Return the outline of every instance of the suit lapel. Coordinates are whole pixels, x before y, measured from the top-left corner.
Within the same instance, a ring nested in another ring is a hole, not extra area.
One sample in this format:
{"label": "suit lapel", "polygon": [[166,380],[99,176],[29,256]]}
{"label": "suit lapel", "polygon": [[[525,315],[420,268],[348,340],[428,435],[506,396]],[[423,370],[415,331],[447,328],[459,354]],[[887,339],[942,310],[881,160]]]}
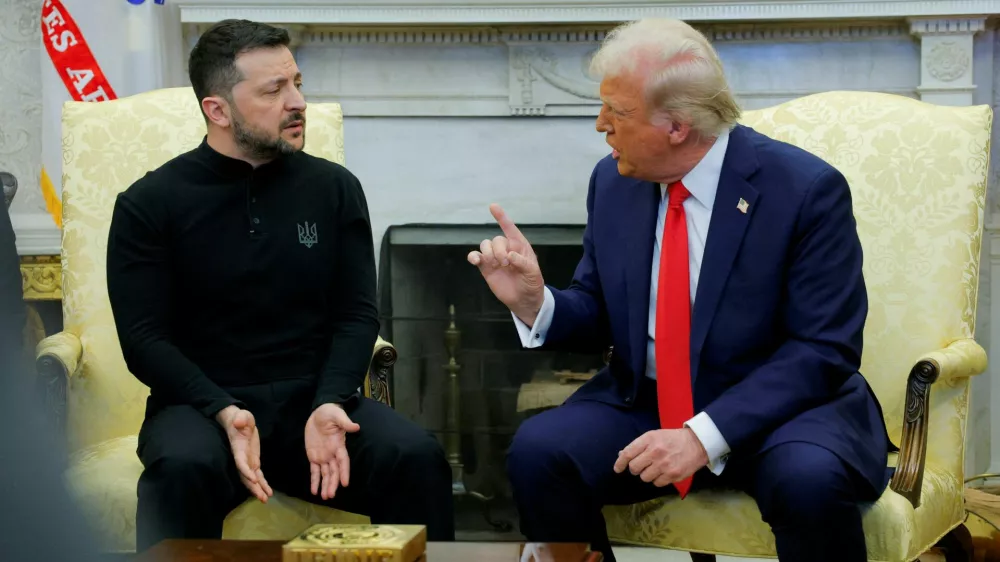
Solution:
{"label": "suit lapel", "polygon": [[659,185],[651,182],[639,182],[623,190],[628,196],[627,205],[622,215],[631,224],[623,225],[624,243],[622,258],[626,260],[625,267],[625,279],[627,302],[631,367],[638,376],[645,372],[646,346],[648,335],[648,319],[652,258],[655,240],[655,232],[658,207],[661,196]]}
{"label": "suit lapel", "polygon": [[694,308],[692,312],[691,343],[692,358],[698,357],[745,233],[756,207],[758,192],[747,180],[757,168],[756,154],[745,127],[737,126],[731,133],[713,208],[699,279]]}

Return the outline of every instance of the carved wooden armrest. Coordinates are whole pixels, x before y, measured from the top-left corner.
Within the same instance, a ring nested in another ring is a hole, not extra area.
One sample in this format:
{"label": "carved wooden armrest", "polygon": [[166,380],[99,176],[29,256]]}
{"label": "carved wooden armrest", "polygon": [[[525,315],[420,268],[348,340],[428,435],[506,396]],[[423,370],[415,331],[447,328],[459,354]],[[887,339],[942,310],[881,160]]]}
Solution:
{"label": "carved wooden armrest", "polygon": [[36,369],[39,379],[40,390],[44,398],[45,408],[48,415],[54,422],[56,427],[62,427],[65,413],[66,387],[69,378],[76,374],[82,357],[82,343],[77,335],[67,332],[61,332],[45,338],[36,346],[35,361]]}
{"label": "carved wooden armrest", "polygon": [[945,382],[979,374],[986,370],[987,358],[985,350],[972,339],[961,339],[940,350],[928,353],[919,359],[912,368],[907,381],[905,414],[898,463],[889,487],[910,501],[914,508],[920,506],[920,497],[926,458],[931,386],[937,382]]}
{"label": "carved wooden armrest", "polygon": [[392,344],[378,337],[373,353],[368,375],[366,379],[366,393],[369,397],[392,407],[389,380],[389,371],[398,358],[398,353]]}
{"label": "carved wooden armrest", "polygon": [[53,378],[57,377],[68,378],[76,373],[82,354],[82,343],[78,336],[68,332],[60,332],[42,340],[36,347],[36,369],[43,378]]}

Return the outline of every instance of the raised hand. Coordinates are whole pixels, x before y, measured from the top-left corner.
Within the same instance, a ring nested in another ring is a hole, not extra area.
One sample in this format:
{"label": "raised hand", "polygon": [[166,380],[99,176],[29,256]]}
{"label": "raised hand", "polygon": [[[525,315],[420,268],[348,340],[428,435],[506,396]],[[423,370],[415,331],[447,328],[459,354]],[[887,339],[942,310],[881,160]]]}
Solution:
{"label": "raised hand", "polygon": [[216,414],[216,419],[225,430],[230,443],[231,451],[242,482],[247,489],[260,501],[266,503],[268,498],[274,494],[261,471],[259,434],[253,416],[249,411],[241,409],[236,406],[230,406]]}
{"label": "raised hand", "polygon": [[478,267],[494,295],[502,302],[522,321],[531,327],[544,300],[544,281],[535,255],[528,241],[499,205],[491,204],[490,210],[504,234],[481,242],[479,251],[473,251],[468,254],[468,262]]}
{"label": "raised hand", "polygon": [[359,424],[352,422],[340,405],[329,403],[320,406],[314,410],[306,424],[304,437],[307,457],[310,463],[311,483],[311,491],[313,495],[319,494],[324,501],[335,497],[338,486],[346,487],[349,483],[350,462],[346,447],[346,435],[360,430]]}

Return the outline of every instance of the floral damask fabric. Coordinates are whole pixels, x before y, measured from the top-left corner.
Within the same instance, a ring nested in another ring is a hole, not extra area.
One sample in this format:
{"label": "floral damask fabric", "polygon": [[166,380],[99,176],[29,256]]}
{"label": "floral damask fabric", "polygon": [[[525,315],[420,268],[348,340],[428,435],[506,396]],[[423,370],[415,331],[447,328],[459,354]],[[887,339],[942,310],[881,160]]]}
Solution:
{"label": "floral damask fabric", "polygon": [[[71,375],[67,387],[67,434],[72,456],[66,479],[105,548],[110,551],[134,551],[136,486],[142,468],[136,454],[136,437],[142,421],[148,389],[134,378],[124,363],[107,295],[105,270],[107,238],[115,197],[140,177],[174,157],[199,145],[206,131],[195,94],[188,87],[154,91],[109,102],[67,104],[63,114],[63,172],[64,224],[62,250],[64,332],[45,339],[37,351],[55,355]],[[224,528],[227,536],[254,538],[284,538],[314,522],[360,520],[365,518],[278,495],[265,505],[249,502],[230,513]],[[309,105],[306,129],[306,152],[344,165],[343,118],[340,106],[334,102]]]}
{"label": "floral damask fabric", "polygon": [[[762,519],[754,501],[742,492],[709,490],[693,493],[683,500],[673,497],[653,500],[635,505],[608,507],[605,512],[609,535],[616,541],[631,544],[663,547],[735,556],[775,557],[774,534]],[[913,560],[964,519],[961,484],[950,475],[937,469],[930,469],[925,474],[922,489],[922,505],[916,511],[905,498],[891,491],[884,494],[876,504],[864,506],[863,524],[867,538],[868,560],[875,562],[899,562]]]}
{"label": "floral damask fabric", "polygon": [[[799,98],[771,108],[747,112],[741,121],[759,132],[813,152],[840,170],[849,181],[864,254],[864,272],[869,301],[861,370],[881,402],[891,438],[898,446],[903,423],[907,375],[917,360],[927,357],[942,362],[944,380],[932,387],[927,460],[921,506],[916,510],[901,496],[890,490],[864,515],[870,560],[899,562],[913,559],[964,518],[962,503],[964,448],[971,376],[985,370],[985,352],[973,341],[986,191],[992,112],[988,106],[964,107],[937,106],[896,95],[860,92],[829,92]],[[754,556],[775,556],[773,537],[750,498],[737,493],[699,492],[682,501],[658,500],[633,506],[606,508],[612,540],[690,550]]]}

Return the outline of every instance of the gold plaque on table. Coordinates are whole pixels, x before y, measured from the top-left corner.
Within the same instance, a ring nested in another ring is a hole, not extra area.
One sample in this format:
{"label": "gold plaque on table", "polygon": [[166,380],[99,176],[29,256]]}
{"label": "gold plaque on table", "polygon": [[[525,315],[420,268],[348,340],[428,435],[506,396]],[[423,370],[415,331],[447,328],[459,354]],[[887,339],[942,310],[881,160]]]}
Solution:
{"label": "gold plaque on table", "polygon": [[307,529],[294,539],[283,545],[282,562],[423,562],[426,549],[426,527],[422,525],[398,525],[318,524]]}

